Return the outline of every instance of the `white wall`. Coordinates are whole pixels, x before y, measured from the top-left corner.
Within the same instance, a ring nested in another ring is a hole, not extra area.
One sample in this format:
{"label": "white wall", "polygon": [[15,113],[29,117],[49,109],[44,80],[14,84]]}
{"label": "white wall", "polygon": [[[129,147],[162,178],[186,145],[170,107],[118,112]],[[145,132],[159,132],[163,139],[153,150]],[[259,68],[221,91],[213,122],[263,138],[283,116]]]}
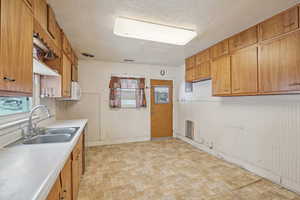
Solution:
{"label": "white wall", "polygon": [[[139,64],[133,64],[117,63],[94,61],[80,61],[79,66],[79,81],[82,88],[82,99],[78,102],[57,102],[57,115],[58,119],[68,119],[85,118],[89,119],[87,135],[87,140],[89,145],[94,145],[107,144],[146,140],[150,139],[150,89],[146,89],[147,108],[135,109],[125,109],[115,110],[109,108],[109,83],[111,75],[122,76],[146,77],[146,86],[150,86],[150,79],[165,79],[174,80],[174,87],[176,87],[179,68],[175,67],[154,66]],[[163,69],[167,70],[166,76],[161,76],[159,71]],[[176,88],[173,95],[176,96]],[[174,121],[177,119],[174,116]]]}
{"label": "white wall", "polygon": [[179,93],[178,114],[179,112],[178,121],[175,128],[176,134],[183,139],[185,128],[185,120],[191,120],[195,122],[195,141],[193,144],[199,147],[248,169],[260,175],[282,184],[296,191],[300,192],[300,95],[261,96],[255,97],[230,97],[220,98],[211,96],[211,81],[202,82],[193,84],[194,88],[194,92],[189,94],[184,92],[184,67],[181,67],[181,85]]}

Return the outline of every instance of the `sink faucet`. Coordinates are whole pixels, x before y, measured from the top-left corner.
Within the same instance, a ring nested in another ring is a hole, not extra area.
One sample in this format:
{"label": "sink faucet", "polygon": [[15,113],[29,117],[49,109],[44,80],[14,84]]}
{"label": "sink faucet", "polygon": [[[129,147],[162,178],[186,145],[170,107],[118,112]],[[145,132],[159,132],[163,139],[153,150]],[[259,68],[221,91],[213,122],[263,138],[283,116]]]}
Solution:
{"label": "sink faucet", "polygon": [[47,114],[47,118],[50,118],[51,117],[49,109],[48,110],[47,106],[43,105],[38,105],[34,107],[33,107],[30,113],[28,123],[28,133],[27,138],[29,135],[29,137],[33,136],[33,134],[35,130],[35,128],[33,124],[33,115],[35,112],[36,111],[39,109],[43,109],[45,110]]}

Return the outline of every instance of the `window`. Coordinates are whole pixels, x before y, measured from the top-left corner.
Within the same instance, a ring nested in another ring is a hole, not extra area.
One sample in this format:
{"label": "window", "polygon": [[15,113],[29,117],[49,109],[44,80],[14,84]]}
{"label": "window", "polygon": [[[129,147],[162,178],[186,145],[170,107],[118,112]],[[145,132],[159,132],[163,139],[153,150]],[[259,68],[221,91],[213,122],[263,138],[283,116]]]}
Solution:
{"label": "window", "polygon": [[31,108],[32,103],[32,99],[28,97],[0,97],[0,116],[15,114],[27,112],[29,112]]}
{"label": "window", "polygon": [[154,89],[155,104],[168,104],[169,102],[169,87],[167,86],[155,86]]}
{"label": "window", "polygon": [[135,108],[146,107],[145,88],[145,79],[141,78],[126,78],[112,77],[110,83],[110,107],[113,108]]}

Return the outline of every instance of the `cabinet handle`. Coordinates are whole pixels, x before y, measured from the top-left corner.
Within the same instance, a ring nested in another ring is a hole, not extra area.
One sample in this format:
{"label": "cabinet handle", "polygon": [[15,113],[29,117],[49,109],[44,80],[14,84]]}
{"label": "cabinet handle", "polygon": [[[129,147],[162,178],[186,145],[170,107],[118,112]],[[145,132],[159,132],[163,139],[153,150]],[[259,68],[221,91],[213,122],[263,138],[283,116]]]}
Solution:
{"label": "cabinet handle", "polygon": [[68,192],[66,191],[68,190],[63,190],[64,193]]}
{"label": "cabinet handle", "polygon": [[287,25],[284,25],[284,27],[289,27],[295,25],[295,22],[293,22]]}
{"label": "cabinet handle", "polygon": [[12,78],[6,77],[3,78],[3,79],[8,81],[15,82],[16,80]]}
{"label": "cabinet handle", "polygon": [[300,83],[296,83],[298,82],[290,84],[288,85],[291,86],[299,86],[300,84]]}
{"label": "cabinet handle", "polygon": [[234,91],[239,91],[240,89],[241,88],[238,88],[234,89]]}

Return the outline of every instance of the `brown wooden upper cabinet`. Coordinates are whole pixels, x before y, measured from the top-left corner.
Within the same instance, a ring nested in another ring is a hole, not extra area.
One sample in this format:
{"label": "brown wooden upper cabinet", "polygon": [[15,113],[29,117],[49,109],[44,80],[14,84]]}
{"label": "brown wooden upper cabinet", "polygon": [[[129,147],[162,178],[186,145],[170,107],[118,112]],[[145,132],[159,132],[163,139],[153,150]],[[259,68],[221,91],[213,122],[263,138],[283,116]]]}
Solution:
{"label": "brown wooden upper cabinet", "polygon": [[47,29],[48,31],[55,43],[58,48],[61,49],[61,36],[62,36],[60,28],[56,20],[54,11],[53,10],[49,4],[48,6],[47,12],[48,16],[47,18],[48,20],[47,25]]}
{"label": "brown wooden upper cabinet", "polygon": [[32,0],[34,1],[33,5],[34,9],[34,15],[36,20],[37,20],[44,30],[47,30],[47,23],[48,21],[47,16],[48,18],[47,12],[48,8],[47,6],[47,2],[44,0]]}
{"label": "brown wooden upper cabinet", "polygon": [[299,91],[300,89],[300,31],[292,33],[275,40],[266,42],[261,44],[260,53],[259,78],[259,93],[279,93],[291,91]]}
{"label": "brown wooden upper cabinet", "polygon": [[232,94],[255,94],[257,93],[257,89],[258,61],[258,51],[257,47],[252,46],[235,52],[231,56],[231,62],[232,84]]}
{"label": "brown wooden upper cabinet", "polygon": [[190,69],[186,69],[185,74],[186,72],[185,76],[186,82],[192,82],[196,79],[194,78],[195,76],[195,68],[188,68]]}
{"label": "brown wooden upper cabinet", "polygon": [[78,82],[78,59],[76,55],[75,56],[75,52],[74,54],[73,58],[74,56],[72,67],[72,81]]}
{"label": "brown wooden upper cabinet", "polygon": [[230,95],[231,93],[231,73],[230,56],[228,55],[221,57],[213,61],[212,60],[211,73],[212,81],[213,95],[216,96],[223,96]]}
{"label": "brown wooden upper cabinet", "polygon": [[299,22],[298,7],[294,7],[273,17],[260,24],[261,35],[261,39],[264,40],[270,39],[285,33],[295,30],[299,27]]}
{"label": "brown wooden upper cabinet", "polygon": [[61,172],[60,176],[61,180],[61,189],[62,187],[61,199],[66,200],[72,200],[72,163],[71,158],[69,158]]}
{"label": "brown wooden upper cabinet", "polygon": [[25,0],[25,3],[30,7],[28,8],[33,9],[33,0]]}
{"label": "brown wooden upper cabinet", "polygon": [[234,36],[229,39],[229,47],[230,51],[234,51],[257,43],[258,41],[258,35],[257,26],[254,26],[254,27],[247,29],[247,30],[240,33]]}
{"label": "brown wooden upper cabinet", "polygon": [[198,65],[208,61],[210,61],[210,50],[208,49],[206,50],[205,50],[201,52],[196,55],[196,65]]}
{"label": "brown wooden upper cabinet", "polygon": [[64,52],[69,58],[70,59],[72,59],[72,48],[68,39],[64,33],[63,32],[62,39],[62,48]]}
{"label": "brown wooden upper cabinet", "polygon": [[59,200],[63,199],[61,197],[62,190],[61,192],[61,183],[59,177],[54,184],[51,190],[48,195],[47,200]]}
{"label": "brown wooden upper cabinet", "polygon": [[27,6],[24,1],[20,0],[1,0],[1,37],[0,42],[1,40],[0,48],[1,46],[0,57],[0,77],[0,91],[5,92],[10,92],[27,95],[31,95],[32,91],[32,80],[33,76],[32,69],[33,58],[32,54],[33,46],[33,18],[32,14],[30,10]]}
{"label": "brown wooden upper cabinet", "polygon": [[228,39],[225,40],[215,45],[211,48],[211,55],[212,59],[216,59],[217,58],[228,54],[229,52],[229,44]]}
{"label": "brown wooden upper cabinet", "polygon": [[195,75],[194,79],[197,80],[205,80],[210,78],[210,49],[206,50],[197,54],[195,59]]}
{"label": "brown wooden upper cabinet", "polygon": [[185,64],[186,62],[185,66],[186,70],[185,71],[186,81],[189,82],[193,82],[195,79],[195,65],[196,63],[195,56],[194,56],[187,58]]}
{"label": "brown wooden upper cabinet", "polygon": [[61,72],[62,78],[62,96],[65,97],[70,97],[71,93],[71,74],[72,66],[71,62],[68,57],[64,54],[63,53],[62,60],[62,68]]}

